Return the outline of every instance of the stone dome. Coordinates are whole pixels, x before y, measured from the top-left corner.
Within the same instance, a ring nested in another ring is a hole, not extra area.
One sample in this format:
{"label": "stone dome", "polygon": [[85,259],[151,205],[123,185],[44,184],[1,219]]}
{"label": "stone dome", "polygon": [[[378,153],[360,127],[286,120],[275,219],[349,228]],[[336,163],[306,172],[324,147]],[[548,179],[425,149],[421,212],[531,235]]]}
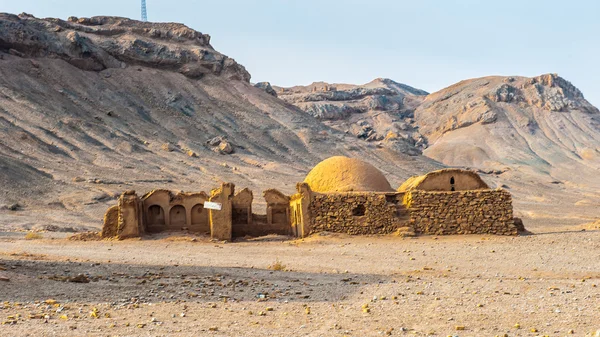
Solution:
{"label": "stone dome", "polygon": [[356,158],[350,158],[342,156],[333,156],[319,163],[309,172],[304,181],[313,191],[321,193],[344,192],[388,192],[393,191],[390,184],[382,173],[372,165]]}

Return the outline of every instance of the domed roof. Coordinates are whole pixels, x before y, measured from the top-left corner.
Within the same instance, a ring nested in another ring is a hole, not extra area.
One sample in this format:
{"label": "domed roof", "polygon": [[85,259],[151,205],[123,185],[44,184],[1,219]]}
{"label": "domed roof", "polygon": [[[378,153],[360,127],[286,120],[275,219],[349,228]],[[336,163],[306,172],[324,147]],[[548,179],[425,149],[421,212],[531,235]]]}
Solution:
{"label": "domed roof", "polygon": [[358,159],[339,156],[333,156],[319,163],[309,172],[304,181],[313,191],[322,193],[341,192],[347,192],[351,191],[358,192],[388,192],[393,190],[382,172],[370,164]]}

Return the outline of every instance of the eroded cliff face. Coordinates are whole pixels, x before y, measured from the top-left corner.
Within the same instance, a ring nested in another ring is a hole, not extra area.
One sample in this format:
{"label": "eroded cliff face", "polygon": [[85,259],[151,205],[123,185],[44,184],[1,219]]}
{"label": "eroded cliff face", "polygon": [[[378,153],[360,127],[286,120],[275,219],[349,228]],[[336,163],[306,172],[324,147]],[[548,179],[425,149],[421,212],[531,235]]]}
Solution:
{"label": "eroded cliff face", "polygon": [[[547,74],[531,78],[495,76],[465,80],[431,94],[411,90],[392,94],[384,81],[376,80],[363,86],[317,83],[307,87],[278,88],[279,96],[319,119],[324,123],[359,139],[364,139],[380,148],[415,155],[421,154],[449,166],[474,168],[489,178],[494,177],[503,182],[492,187],[507,186],[515,196],[517,208],[538,203],[548,205],[569,203],[576,206],[566,211],[548,207],[541,216],[558,212],[574,212],[585,214],[587,206],[597,205],[596,199],[600,198],[600,181],[598,177],[600,162],[600,114],[597,108],[590,104],[573,84],[555,74]],[[370,103],[384,97],[388,104],[379,105]]]}
{"label": "eroded cliff face", "polygon": [[250,74],[234,60],[214,50],[210,43],[210,36],[196,31],[181,24],[141,22],[124,18],[99,16],[90,18],[82,18],[70,17],[67,22],[59,19],[39,19],[27,14],[15,15],[0,13],[0,49],[13,54],[23,56],[60,58],[83,70],[92,71],[100,71],[110,68],[123,68],[129,65],[141,65],[154,68],[178,71],[190,78],[199,78],[208,73],[246,82],[250,81]]}
{"label": "eroded cliff face", "polygon": [[425,96],[427,92],[387,79],[380,78],[364,85],[332,84],[321,82],[316,82],[307,86],[297,86],[289,88],[276,87],[280,98],[285,101],[294,104],[320,120],[340,120],[348,118],[353,114],[366,113],[372,111],[386,111],[396,113],[409,112],[415,105],[414,100],[419,100],[415,96]]}
{"label": "eroded cliff face", "polygon": [[418,133],[414,123],[413,114],[415,109],[426,96],[427,92],[388,79],[378,78],[364,85],[332,84],[321,82],[316,82],[307,86],[297,86],[289,88],[275,87],[279,98],[298,107],[326,124],[355,137],[375,144],[379,147],[413,155],[419,155],[425,144],[425,139]]}

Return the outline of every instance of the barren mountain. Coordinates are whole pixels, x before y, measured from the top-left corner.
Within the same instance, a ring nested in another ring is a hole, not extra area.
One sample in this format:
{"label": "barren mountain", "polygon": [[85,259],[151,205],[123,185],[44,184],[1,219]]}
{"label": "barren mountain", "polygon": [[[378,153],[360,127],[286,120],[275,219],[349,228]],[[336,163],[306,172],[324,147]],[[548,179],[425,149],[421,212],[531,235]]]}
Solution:
{"label": "barren mountain", "polygon": [[558,179],[568,179],[570,175],[561,174],[559,168],[578,166],[582,169],[596,171],[600,163],[600,112],[583,98],[582,93],[569,82],[553,73],[533,78],[515,77],[488,77],[464,81],[428,96],[415,112],[415,119],[421,133],[428,139],[430,146],[426,151],[427,155],[450,165],[466,165],[485,168],[497,168],[507,165],[514,169],[532,170],[554,176]]}
{"label": "barren mountain", "polygon": [[[38,19],[26,14],[18,15],[0,14],[0,183],[1,225],[29,227],[55,225],[64,226],[100,226],[103,212],[118,194],[127,189],[135,189],[142,193],[157,188],[192,191],[208,191],[224,180],[253,189],[259,203],[261,189],[277,188],[288,194],[294,192],[295,186],[316,163],[329,156],[342,155],[364,158],[388,174],[389,179],[395,187],[411,175],[442,167],[439,163],[422,156],[414,157],[384,148],[328,127],[297,108],[250,84],[248,72],[232,59],[215,51],[210,44],[210,37],[179,24],[148,23],[113,17],[71,18],[67,21],[55,19]],[[7,211],[12,204],[20,204],[21,211]]]}
{"label": "barren mountain", "polygon": [[553,73],[533,78],[500,76],[466,80],[431,94],[388,80],[379,79],[361,86],[318,82],[305,87],[277,88],[279,97],[297,106],[307,113],[318,118],[325,124],[380,146],[411,154],[422,154],[449,166],[470,167],[478,170],[489,179],[493,177],[514,194],[518,212],[525,216],[549,219],[599,217],[594,210],[600,205],[600,112],[586,100],[581,92],[569,82]]}

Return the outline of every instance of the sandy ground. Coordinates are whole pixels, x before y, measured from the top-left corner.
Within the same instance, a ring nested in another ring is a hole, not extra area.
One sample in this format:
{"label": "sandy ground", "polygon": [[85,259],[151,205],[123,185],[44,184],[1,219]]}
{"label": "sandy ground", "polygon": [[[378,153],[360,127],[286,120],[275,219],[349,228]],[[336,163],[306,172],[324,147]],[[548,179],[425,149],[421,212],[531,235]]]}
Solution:
{"label": "sandy ground", "polygon": [[[0,238],[0,276],[10,280],[0,282],[0,336],[121,336],[136,335],[159,336],[377,336],[381,335],[482,336],[594,336],[600,325],[600,231],[550,232],[519,237],[471,236],[403,238],[395,237],[351,237],[323,235],[301,240],[272,237],[232,243],[212,242],[203,237],[161,236],[141,240],[80,242],[66,240],[65,234],[47,233],[42,240],[24,240],[24,233],[1,233]],[[65,281],[82,273],[91,282],[79,283]]]}

